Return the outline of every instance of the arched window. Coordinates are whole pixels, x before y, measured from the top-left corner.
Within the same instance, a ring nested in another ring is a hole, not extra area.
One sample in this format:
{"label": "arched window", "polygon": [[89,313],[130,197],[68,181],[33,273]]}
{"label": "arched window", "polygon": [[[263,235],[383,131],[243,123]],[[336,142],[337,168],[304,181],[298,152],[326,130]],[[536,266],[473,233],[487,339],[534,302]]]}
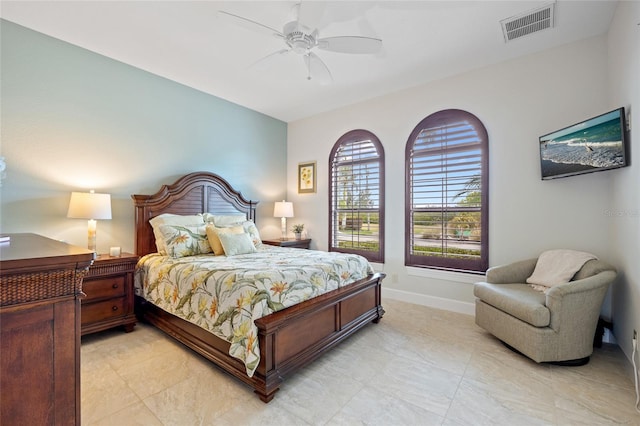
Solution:
{"label": "arched window", "polygon": [[329,250],[363,255],[370,261],[383,262],[384,258],[384,150],[378,138],[373,134],[365,130],[353,130],[340,137],[330,153],[329,164],[330,175],[329,180]]}
{"label": "arched window", "polygon": [[411,133],[406,145],[405,234],[405,265],[464,271],[485,272],[488,266],[488,136],[485,127],[477,117],[466,111],[451,109],[434,113],[420,122]]}

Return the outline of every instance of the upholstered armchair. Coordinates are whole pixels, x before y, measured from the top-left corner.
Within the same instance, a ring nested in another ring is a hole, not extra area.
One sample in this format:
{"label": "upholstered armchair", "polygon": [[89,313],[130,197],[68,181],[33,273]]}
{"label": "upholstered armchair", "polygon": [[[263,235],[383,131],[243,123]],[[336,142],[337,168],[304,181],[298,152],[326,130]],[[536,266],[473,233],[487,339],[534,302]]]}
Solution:
{"label": "upholstered armchair", "polygon": [[587,261],[569,282],[552,286],[543,292],[535,289],[525,281],[533,274],[538,259],[534,258],[507,265],[490,268],[486,274],[486,281],[474,284],[474,294],[476,298],[475,322],[507,345],[537,362],[553,362],[568,365],[582,365],[587,363],[593,351],[593,342],[601,307],[608,287],[616,277],[616,272],[613,267],[602,261],[595,259]]}

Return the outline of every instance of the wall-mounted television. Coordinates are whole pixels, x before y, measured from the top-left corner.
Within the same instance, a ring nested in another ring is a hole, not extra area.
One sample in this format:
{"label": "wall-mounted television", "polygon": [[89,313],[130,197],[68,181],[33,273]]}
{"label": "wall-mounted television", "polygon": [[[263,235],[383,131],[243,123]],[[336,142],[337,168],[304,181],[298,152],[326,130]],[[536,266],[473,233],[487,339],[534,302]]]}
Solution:
{"label": "wall-mounted television", "polygon": [[628,165],[628,151],[626,134],[625,111],[622,107],[539,137],[541,170],[542,179],[546,180],[624,167]]}

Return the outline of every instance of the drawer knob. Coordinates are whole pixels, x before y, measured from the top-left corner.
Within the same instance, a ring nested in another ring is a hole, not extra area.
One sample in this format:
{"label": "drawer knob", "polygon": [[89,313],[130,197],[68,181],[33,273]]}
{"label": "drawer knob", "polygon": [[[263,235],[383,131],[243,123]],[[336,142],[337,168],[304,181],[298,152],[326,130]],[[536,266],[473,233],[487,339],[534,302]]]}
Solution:
{"label": "drawer knob", "polygon": [[117,306],[113,306],[112,309],[112,311],[117,311],[118,309],[118,307]]}
{"label": "drawer knob", "polygon": [[117,289],[119,285],[116,283],[115,282],[112,286],[112,288],[116,289],[116,287]]}

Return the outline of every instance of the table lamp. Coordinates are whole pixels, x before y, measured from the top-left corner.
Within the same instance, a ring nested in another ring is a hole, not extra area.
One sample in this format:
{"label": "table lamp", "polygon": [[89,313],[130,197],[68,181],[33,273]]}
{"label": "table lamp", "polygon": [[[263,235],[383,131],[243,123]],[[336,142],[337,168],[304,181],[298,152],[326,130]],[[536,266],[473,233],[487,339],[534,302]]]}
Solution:
{"label": "table lamp", "polygon": [[280,217],[281,221],[282,239],[286,240],[287,233],[286,222],[286,218],[294,217],[294,212],[292,202],[287,202],[284,200],[281,202],[275,202],[274,207],[274,217]]}
{"label": "table lamp", "polygon": [[96,252],[96,219],[111,219],[111,198],[110,194],[95,193],[92,189],[89,193],[76,192],[72,192],[67,215],[68,218],[88,219],[88,249]]}

